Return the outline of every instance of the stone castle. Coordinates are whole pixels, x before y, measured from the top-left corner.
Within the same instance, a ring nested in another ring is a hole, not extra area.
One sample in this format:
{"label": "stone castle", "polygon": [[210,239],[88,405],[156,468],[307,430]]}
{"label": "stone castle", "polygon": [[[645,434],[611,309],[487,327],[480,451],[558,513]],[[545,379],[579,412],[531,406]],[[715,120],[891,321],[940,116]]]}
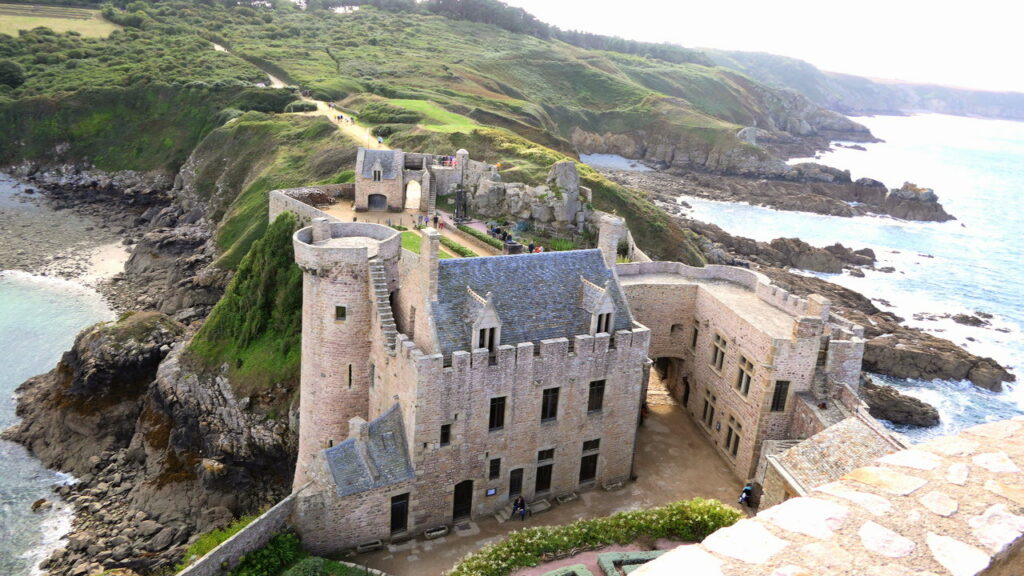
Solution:
{"label": "stone castle", "polygon": [[[291,191],[272,192],[272,213],[289,208],[310,224],[294,235],[295,258],[304,274],[299,456],[296,471],[294,524],[312,552],[329,552],[436,530],[467,519],[500,513],[519,495],[543,510],[552,499],[588,489],[617,487],[632,477],[636,437],[652,365],[739,478],[753,480],[764,505],[801,495],[829,478],[814,468],[821,458],[800,441],[832,428],[861,439],[832,469],[850,468],[903,447],[869,416],[857,397],[863,341],[861,328],[833,314],[826,298],[796,298],[750,269],[723,266],[693,267],[671,262],[652,262],[636,249],[632,263],[615,263],[629,233],[622,218],[596,213],[597,250],[440,260],[438,231],[422,229],[420,254],[401,248],[401,233],[380,224],[334,222]],[[465,150],[448,157],[360,150],[352,199],[357,210],[389,210],[406,205],[405,184],[413,177],[424,183],[419,206],[431,206],[460,183],[485,194],[496,186],[496,169],[469,160]],[[439,178],[460,166],[474,175],[472,181]]]}

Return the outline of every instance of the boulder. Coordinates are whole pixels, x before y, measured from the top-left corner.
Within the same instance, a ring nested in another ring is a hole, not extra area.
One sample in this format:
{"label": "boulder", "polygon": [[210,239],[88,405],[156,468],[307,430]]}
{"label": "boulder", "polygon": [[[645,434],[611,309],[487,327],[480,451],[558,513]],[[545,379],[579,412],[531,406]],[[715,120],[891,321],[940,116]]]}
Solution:
{"label": "boulder", "polygon": [[937,425],[940,420],[938,411],[932,406],[918,399],[902,394],[893,387],[875,384],[869,377],[863,375],[861,385],[861,397],[869,407],[870,414],[876,418],[890,421],[896,424],[923,427],[929,427]]}

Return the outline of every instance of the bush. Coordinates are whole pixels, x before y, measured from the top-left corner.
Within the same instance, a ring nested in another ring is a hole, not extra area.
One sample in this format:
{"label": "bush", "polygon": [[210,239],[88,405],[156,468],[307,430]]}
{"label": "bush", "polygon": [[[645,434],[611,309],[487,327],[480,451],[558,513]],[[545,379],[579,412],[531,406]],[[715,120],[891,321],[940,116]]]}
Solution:
{"label": "bush", "polygon": [[276,536],[267,543],[264,547],[244,555],[237,567],[230,572],[230,576],[277,576],[286,568],[294,563],[302,557],[303,553],[299,539],[295,534],[285,533]]}
{"label": "bush", "polygon": [[23,68],[16,62],[9,60],[0,60],[0,85],[5,85],[15,89],[25,82],[25,74]]}
{"label": "bush", "polygon": [[284,112],[288,113],[305,112],[313,112],[317,110],[317,106],[315,103],[302,100],[297,100],[290,103],[284,108]]}
{"label": "bush", "polygon": [[371,102],[363,107],[359,117],[360,121],[376,124],[414,124],[420,121],[422,116],[416,112],[403,108],[391,105],[385,102]]}
{"label": "bush", "polygon": [[602,518],[578,521],[564,526],[530,528],[513,533],[503,540],[467,556],[450,572],[450,576],[506,576],[519,567],[537,566],[544,554],[561,552],[576,548],[615,544],[626,545],[640,538],[666,538],[679,541],[699,542],[717,529],[734,524],[742,516],[739,512],[716,501],[697,498],[692,500],[677,502],[657,508],[625,512]]}
{"label": "bush", "polygon": [[461,257],[476,257],[479,255],[472,250],[444,236],[440,236],[440,242],[441,244]]}
{"label": "bush", "polygon": [[490,236],[471,227],[462,224],[457,225],[457,229],[468,234],[473,237],[487,244],[499,249],[504,249],[504,242],[496,238]]}

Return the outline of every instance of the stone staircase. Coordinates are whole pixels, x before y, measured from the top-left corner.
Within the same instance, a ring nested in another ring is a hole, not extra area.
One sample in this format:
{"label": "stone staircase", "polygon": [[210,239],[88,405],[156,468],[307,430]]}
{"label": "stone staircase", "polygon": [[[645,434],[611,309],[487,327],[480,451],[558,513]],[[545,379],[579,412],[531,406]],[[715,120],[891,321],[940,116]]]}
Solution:
{"label": "stone staircase", "polygon": [[398,332],[390,302],[390,293],[387,288],[386,275],[383,264],[375,258],[370,258],[369,263],[369,268],[371,280],[371,287],[380,321],[382,332],[384,336],[387,353],[394,356],[396,351],[396,344]]}
{"label": "stone staircase", "polygon": [[[546,499],[541,499],[527,504],[530,515],[533,515],[541,513],[551,509],[551,503]],[[504,507],[495,514],[495,519],[501,524],[511,519],[513,515],[511,501]]]}

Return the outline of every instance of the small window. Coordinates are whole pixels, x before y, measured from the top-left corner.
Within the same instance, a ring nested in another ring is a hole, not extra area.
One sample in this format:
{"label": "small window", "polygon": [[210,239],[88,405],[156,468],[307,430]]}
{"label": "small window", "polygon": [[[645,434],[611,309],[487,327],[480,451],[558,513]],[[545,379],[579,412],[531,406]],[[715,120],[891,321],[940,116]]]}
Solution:
{"label": "small window", "polygon": [[373,181],[378,182],[382,181],[382,171],[380,170],[374,170],[373,173]]}
{"label": "small window", "polygon": [[727,341],[720,335],[716,334],[714,338],[714,345],[712,353],[711,364],[716,370],[721,370],[724,363],[725,353],[727,346]]}
{"label": "small window", "polygon": [[734,417],[730,415],[725,445],[727,451],[734,459],[737,455],[741,437],[742,427]]}
{"label": "small window", "polygon": [[542,404],[541,421],[543,422],[556,420],[557,416],[559,389],[557,387],[543,390],[542,397]]}
{"label": "small window", "polygon": [[584,454],[585,453],[595,451],[599,449],[600,445],[600,439],[594,439],[592,440],[584,441],[582,450]]}
{"label": "small window", "polygon": [[695,350],[697,346],[699,334],[699,324],[696,320],[694,323],[692,336],[691,343],[691,349]]}
{"label": "small window", "polygon": [[737,379],[735,387],[743,396],[747,396],[749,392],[751,382],[754,368],[753,363],[741,355],[739,358],[739,365]]}
{"label": "small window", "polygon": [[776,381],[771,404],[771,411],[776,412],[780,412],[785,410],[789,385],[789,381]]}
{"label": "small window", "polygon": [[537,457],[538,462],[544,462],[542,461],[552,460],[554,457],[554,451],[553,447],[552,449],[540,450]]}
{"label": "small window", "polygon": [[497,345],[496,336],[496,330],[493,326],[489,328],[485,328],[479,329],[476,348],[486,348],[491,355],[495,354]]}
{"label": "small window", "polygon": [[495,458],[490,460],[489,465],[489,479],[494,480],[500,478],[501,462],[501,458]]}
{"label": "small window", "polygon": [[605,380],[599,380],[590,383],[588,401],[588,413],[599,412],[602,410],[605,385]]}
{"label": "small window", "polygon": [[441,426],[440,437],[440,446],[446,446],[450,444],[451,430],[451,424],[444,424]]}
{"label": "small window", "polygon": [[714,419],[716,407],[716,396],[709,391],[711,390],[705,390],[705,396],[702,415],[702,421],[709,429],[712,427]]}
{"label": "small window", "polygon": [[489,431],[495,431],[503,429],[504,425],[506,397],[497,397],[490,400],[489,427]]}
{"label": "small window", "polygon": [[353,366],[352,364],[348,364],[348,388],[350,389],[352,388],[353,380]]}
{"label": "small window", "polygon": [[335,306],[335,322],[345,322],[347,315],[347,310],[346,306]]}
{"label": "small window", "polygon": [[611,321],[612,313],[604,313],[598,315],[597,320],[596,333],[610,333],[611,329]]}

